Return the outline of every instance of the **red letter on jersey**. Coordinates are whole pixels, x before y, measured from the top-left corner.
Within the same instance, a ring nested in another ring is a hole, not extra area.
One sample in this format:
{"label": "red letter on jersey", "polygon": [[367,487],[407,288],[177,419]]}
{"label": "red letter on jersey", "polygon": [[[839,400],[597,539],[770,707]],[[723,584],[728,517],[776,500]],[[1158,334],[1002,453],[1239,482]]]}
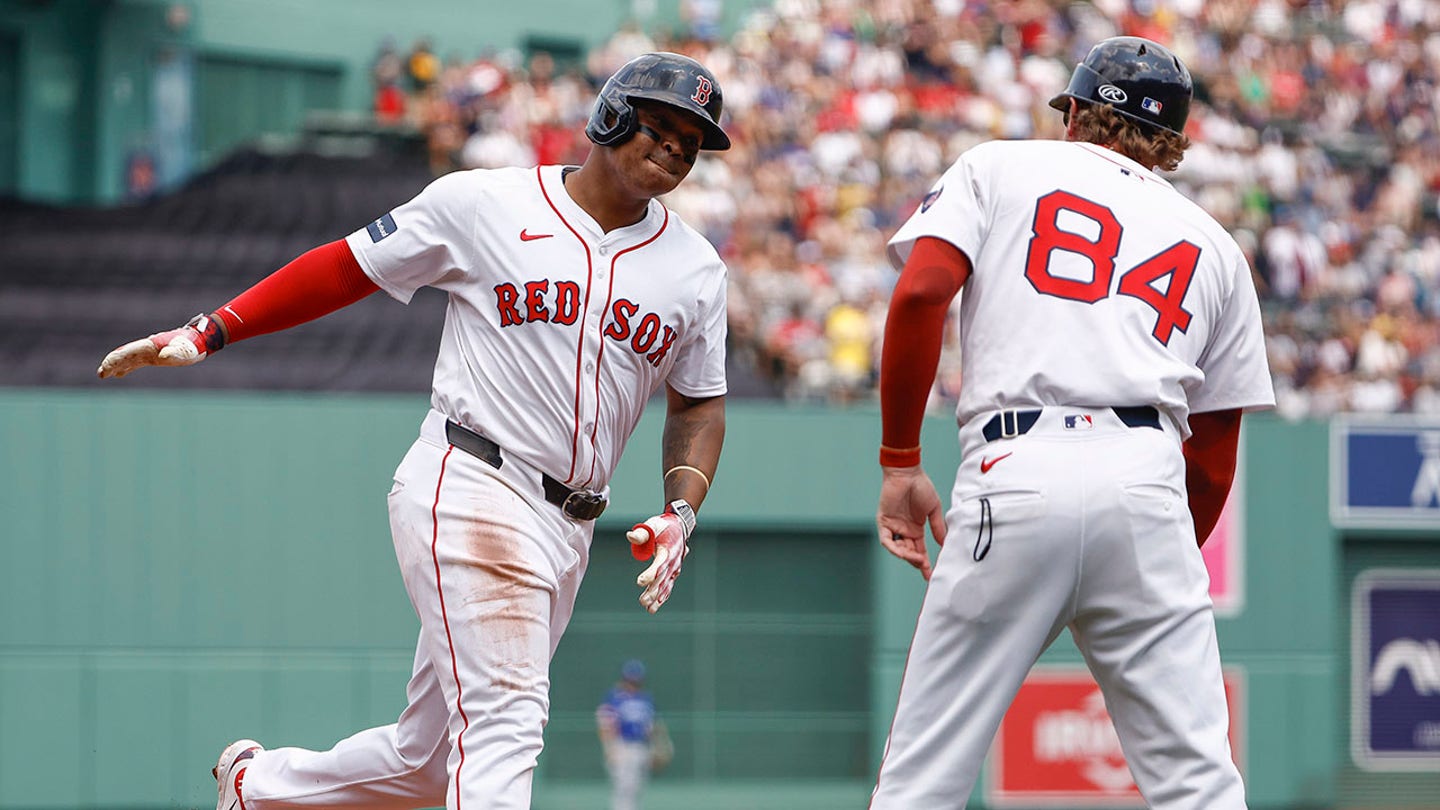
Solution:
{"label": "red letter on jersey", "polygon": [[635,314],[638,310],[638,304],[622,298],[616,301],[612,307],[612,313],[613,321],[606,329],[604,334],[618,341],[623,341],[630,337],[631,331],[629,317]]}
{"label": "red letter on jersey", "polygon": [[666,355],[668,351],[678,335],[678,331],[667,325],[663,327],[663,336],[660,347],[648,355],[647,359],[653,367],[657,367]]}
{"label": "red letter on jersey", "polygon": [[561,281],[555,283],[556,291],[555,313],[552,322],[564,325],[570,325],[576,322],[579,312],[579,287],[577,283],[568,281]]}
{"label": "red letter on jersey", "polygon": [[515,306],[518,299],[518,291],[514,285],[509,283],[501,283],[494,288],[497,296],[497,307],[500,313],[500,323],[502,327],[521,324],[523,320]]}
{"label": "red letter on jersey", "polygon": [[660,332],[661,323],[658,315],[654,313],[648,313],[642,320],[631,342],[632,347],[637,354],[644,354],[650,350]]}
{"label": "red letter on jersey", "polygon": [[[1062,298],[1093,303],[1108,296],[1123,229],[1112,212],[1105,207],[1064,191],[1058,190],[1041,197],[1038,201],[1026,263],[1026,277],[1038,292]],[[1083,255],[1092,262],[1094,269],[1093,280],[1086,282],[1052,275],[1049,268],[1051,253],[1057,250]],[[1058,215],[1061,210],[1081,215],[1097,223],[1101,231],[1094,241],[1078,234],[1058,229]]]}
{"label": "red letter on jersey", "polygon": [[549,322],[549,313],[545,306],[542,296],[548,289],[549,285],[548,280],[525,282],[526,293],[527,319],[531,322]]}

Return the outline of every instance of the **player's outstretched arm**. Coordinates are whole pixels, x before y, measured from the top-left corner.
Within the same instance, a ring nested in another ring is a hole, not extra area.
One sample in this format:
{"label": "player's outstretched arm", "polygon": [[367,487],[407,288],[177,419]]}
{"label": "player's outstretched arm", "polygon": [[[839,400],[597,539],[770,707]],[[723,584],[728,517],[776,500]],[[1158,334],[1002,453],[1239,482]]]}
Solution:
{"label": "player's outstretched arm", "polygon": [[642,588],[640,602],[652,615],[667,601],[689,549],[687,541],[695,526],[695,514],[704,500],[718,465],[725,429],[724,397],[694,398],[683,395],[667,386],[667,412],[663,439],[662,460],[666,506],[662,513],[634,526],[627,534],[635,559],[654,561],[637,578],[637,585]]}
{"label": "player's outstretched arm", "polygon": [[214,312],[198,315],[184,326],[152,335],[117,347],[103,359],[96,373],[102,378],[122,377],[140,367],[193,365],[232,342],[284,329],[315,319],[360,300],[380,288],[365,274],[345,240],[338,240],[306,252]]}

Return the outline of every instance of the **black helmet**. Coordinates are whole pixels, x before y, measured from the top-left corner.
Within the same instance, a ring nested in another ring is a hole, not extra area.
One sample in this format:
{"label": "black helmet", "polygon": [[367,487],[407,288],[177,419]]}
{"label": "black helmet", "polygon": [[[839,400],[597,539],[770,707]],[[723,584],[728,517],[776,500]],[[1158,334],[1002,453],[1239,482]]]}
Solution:
{"label": "black helmet", "polygon": [[1121,36],[1104,40],[1094,46],[1081,64],[1077,65],[1066,89],[1049,101],[1050,106],[1061,111],[1069,110],[1068,97],[1079,101],[1113,105],[1115,111],[1133,120],[1181,134],[1186,124],[1193,86],[1189,71],[1173,53],[1161,45],[1143,38]]}
{"label": "black helmet", "polygon": [[675,53],[659,52],[639,56],[624,65],[606,81],[598,96],[585,130],[590,140],[601,146],[614,146],[624,142],[637,131],[638,122],[631,100],[638,99],[657,101],[692,113],[700,118],[705,133],[701,149],[724,150],[730,147],[731,141],[719,125],[722,108],[722,93],[712,73],[693,59]]}

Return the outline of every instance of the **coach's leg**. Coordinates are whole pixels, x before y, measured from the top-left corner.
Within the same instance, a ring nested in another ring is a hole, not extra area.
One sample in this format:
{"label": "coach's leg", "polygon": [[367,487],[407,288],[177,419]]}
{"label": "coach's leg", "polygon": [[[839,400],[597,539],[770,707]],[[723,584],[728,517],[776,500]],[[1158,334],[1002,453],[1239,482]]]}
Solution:
{"label": "coach's leg", "polygon": [[1243,783],[1231,757],[1228,736],[1228,714],[1206,572],[1193,533],[1193,525],[1180,488],[1178,453],[1171,448],[1148,458],[1142,445],[1158,436],[1137,431],[1137,442],[1118,455],[1157,471],[1171,470],[1146,483],[1117,483],[1113,491],[1117,506],[1108,513],[1115,516],[1097,531],[1106,541],[1090,545],[1084,564],[1082,607],[1073,626],[1076,641],[1099,683],[1137,785],[1150,806],[1159,810],[1241,810],[1246,807]]}
{"label": "coach's leg", "polygon": [[1009,492],[959,499],[948,517],[948,537],[928,586],[907,661],[893,723],[870,806],[871,810],[905,810],[964,807],[997,727],[1033,663],[1064,627],[1073,586],[1077,548],[1066,510],[1072,508],[1065,492],[1052,504],[1040,492]]}

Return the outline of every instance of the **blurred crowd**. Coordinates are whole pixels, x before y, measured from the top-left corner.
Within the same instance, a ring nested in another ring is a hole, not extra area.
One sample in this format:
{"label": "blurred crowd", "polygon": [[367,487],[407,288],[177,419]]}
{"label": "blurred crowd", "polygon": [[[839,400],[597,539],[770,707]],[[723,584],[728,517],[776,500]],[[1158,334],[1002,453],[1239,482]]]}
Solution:
{"label": "blurred crowd", "polygon": [[[1281,414],[1291,418],[1324,417],[1337,412],[1440,412],[1440,3],[1427,0],[1024,0],[1000,3],[969,0],[782,0],[749,15],[729,39],[718,36],[717,3],[691,0],[679,30],[659,33],[628,25],[576,64],[562,67],[548,54],[494,53],[443,62],[422,42],[404,55],[388,44],[375,63],[376,115],[413,122],[427,133],[433,170],[582,161],[589,145],[581,132],[600,82],[630,57],[653,49],[683,52],[705,63],[721,81],[734,149],[704,156],[688,180],[665,202],[712,240],[729,264],[731,353],[756,385],[793,399],[846,402],[872,398],[888,294],[896,276],[884,258],[884,244],[944,169],[966,148],[991,138],[1061,138],[1061,117],[1045,105],[1095,41],[1122,33],[1166,42],[1190,66],[1197,87],[1187,132],[1195,143],[1171,181],[1229,228],[1253,261]],[[964,371],[953,338],[943,354],[933,397],[937,409],[956,396]]]}

